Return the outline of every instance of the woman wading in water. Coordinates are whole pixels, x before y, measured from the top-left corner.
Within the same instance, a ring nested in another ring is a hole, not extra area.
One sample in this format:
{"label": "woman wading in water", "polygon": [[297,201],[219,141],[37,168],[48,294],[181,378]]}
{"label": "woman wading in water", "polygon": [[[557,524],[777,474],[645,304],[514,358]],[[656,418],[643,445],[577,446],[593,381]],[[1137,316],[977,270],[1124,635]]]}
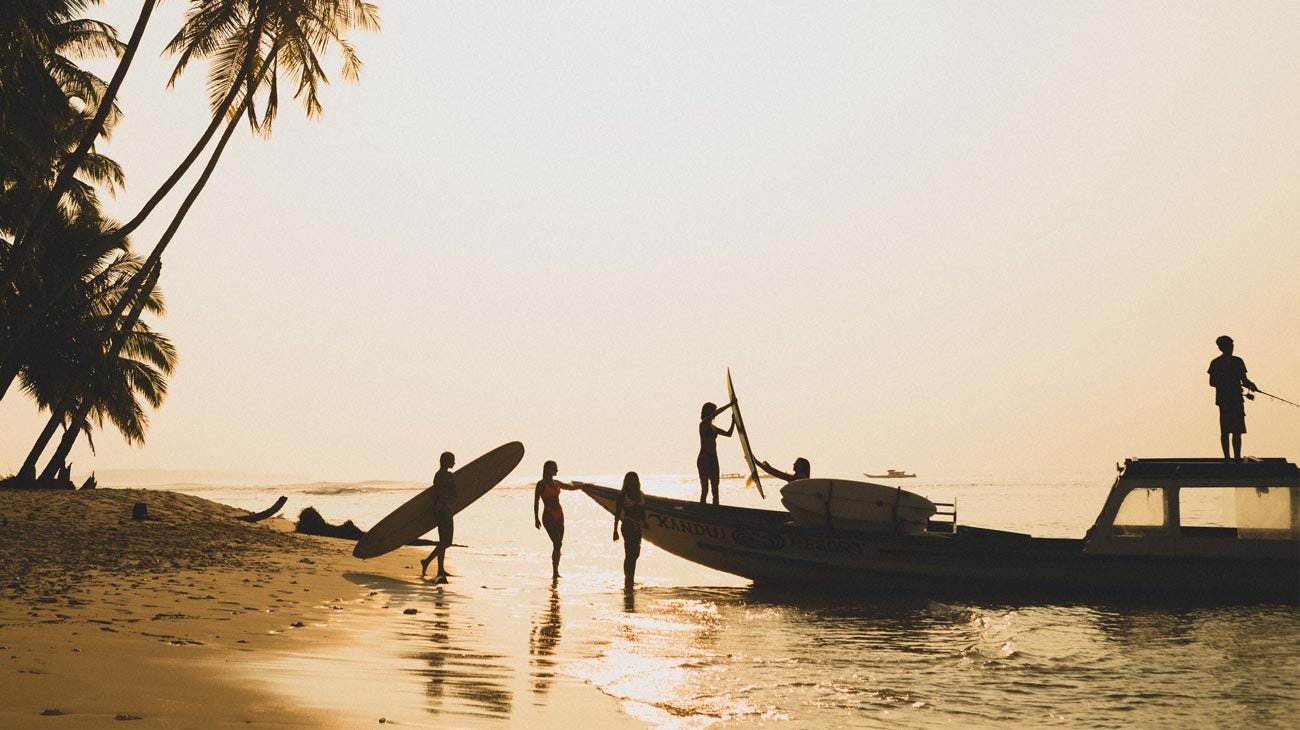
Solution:
{"label": "woman wading in water", "polygon": [[[564,531],[564,515],[559,499],[561,489],[575,489],[576,487],[559,481],[554,478],[559,470],[555,461],[549,460],[544,463],[542,479],[536,484],[534,503],[535,528],[540,529],[544,527],[553,544],[552,558],[553,572],[553,579],[559,578],[559,567]],[[540,519],[538,513],[539,502],[543,507]]]}
{"label": "woman wading in water", "polygon": [[640,553],[642,533],[645,519],[645,504],[639,481],[639,477],[636,472],[628,472],[625,476],[622,488],[615,505],[613,541],[619,541],[619,523],[622,518],[622,534],[624,541],[625,558],[624,563],[625,589],[633,589],[636,564]]}
{"label": "woman wading in water", "polygon": [[702,406],[699,425],[700,449],[697,459],[697,468],[701,486],[700,503],[704,504],[711,488],[713,505],[719,504],[718,488],[720,479],[720,469],[717,451],[716,440],[718,435],[731,437],[735,426],[734,416],[730,427],[725,431],[713,424],[713,418],[735,405],[732,402],[720,409],[712,402],[707,402]]}

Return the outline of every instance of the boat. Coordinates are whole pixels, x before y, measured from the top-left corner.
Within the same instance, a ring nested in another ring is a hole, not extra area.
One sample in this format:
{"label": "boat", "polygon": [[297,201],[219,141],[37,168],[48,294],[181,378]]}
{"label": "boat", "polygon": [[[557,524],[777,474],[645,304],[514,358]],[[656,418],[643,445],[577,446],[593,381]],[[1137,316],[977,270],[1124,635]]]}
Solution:
{"label": "boat", "polygon": [[905,470],[888,469],[885,474],[872,474],[864,473],[864,476],[871,478],[877,478],[881,479],[886,478],[915,478],[917,474],[911,473],[906,473]]}
{"label": "boat", "polygon": [[[1023,533],[958,524],[954,511],[936,515],[920,533],[886,528],[869,531],[799,523],[787,511],[708,505],[646,494],[645,539],[665,551],[704,566],[750,579],[756,587],[801,588],[886,595],[898,592],[920,592],[937,597],[957,594],[1006,596],[1025,593],[1097,600],[1144,598],[1208,599],[1217,602],[1300,602],[1300,473],[1293,462],[1271,458],[1232,463],[1217,459],[1130,459],[1124,463],[1093,526],[1080,538],[1042,538]],[[1231,526],[1201,525],[1192,504],[1201,505],[1207,496],[1221,497],[1235,515]],[[619,490],[581,483],[584,493],[612,513]]]}

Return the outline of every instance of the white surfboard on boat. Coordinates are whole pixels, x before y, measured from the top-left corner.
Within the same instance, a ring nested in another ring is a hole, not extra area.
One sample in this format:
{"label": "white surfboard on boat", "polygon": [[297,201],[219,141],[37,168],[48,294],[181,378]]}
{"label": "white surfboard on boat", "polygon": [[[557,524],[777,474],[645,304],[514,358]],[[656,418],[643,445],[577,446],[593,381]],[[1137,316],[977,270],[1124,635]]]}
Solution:
{"label": "white surfboard on boat", "polygon": [[936,512],[935,504],[922,496],[899,488],[870,483],[838,479],[814,478],[790,482],[781,489],[782,501],[797,523],[836,529],[914,533],[924,532],[929,520]]}

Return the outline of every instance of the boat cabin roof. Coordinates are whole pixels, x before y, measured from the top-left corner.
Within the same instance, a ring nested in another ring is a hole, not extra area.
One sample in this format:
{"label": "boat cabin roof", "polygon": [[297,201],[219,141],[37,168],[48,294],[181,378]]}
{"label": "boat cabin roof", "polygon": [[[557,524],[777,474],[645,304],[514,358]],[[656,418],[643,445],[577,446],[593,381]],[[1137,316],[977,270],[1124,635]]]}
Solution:
{"label": "boat cabin roof", "polygon": [[1158,458],[1128,459],[1124,462],[1116,485],[1131,488],[1260,487],[1272,486],[1287,487],[1300,487],[1300,468],[1283,458],[1252,458],[1237,462],[1228,461],[1218,458]]}

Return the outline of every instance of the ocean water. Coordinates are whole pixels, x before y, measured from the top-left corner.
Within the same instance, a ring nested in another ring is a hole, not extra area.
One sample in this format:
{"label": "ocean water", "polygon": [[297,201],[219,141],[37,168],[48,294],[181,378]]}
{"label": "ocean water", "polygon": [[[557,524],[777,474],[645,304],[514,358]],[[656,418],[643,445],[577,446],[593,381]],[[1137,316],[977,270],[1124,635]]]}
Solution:
{"label": "ocean water", "polygon": [[[1012,601],[940,602],[913,595],[793,595],[752,589],[746,580],[703,568],[644,544],[635,592],[622,591],[622,545],[612,541],[612,518],[579,491],[562,494],[567,527],[561,580],[550,581],[549,540],[532,523],[533,476],[516,474],[457,516],[456,542],[466,544],[447,555],[452,584],[438,588],[420,580],[416,563],[425,551],[410,547],[411,572],[400,575],[376,575],[360,560],[348,579],[369,589],[374,603],[346,615],[353,646],[255,660],[246,670],[314,706],[410,726],[570,726],[595,706],[609,709],[600,724],[659,727],[761,726],[784,727],[1149,727],[1294,728],[1300,725],[1300,608],[1293,606],[1119,605]],[[940,502],[956,502],[959,523],[1058,537],[1081,537],[1102,505],[1114,473],[1050,473],[1017,478],[970,474],[905,480],[904,487]],[[254,511],[285,495],[284,517],[312,505],[331,523],[351,519],[365,529],[427,485],[420,483],[158,484]],[[694,475],[642,476],[647,493],[686,498],[699,495]],[[738,480],[723,480],[723,502],[781,510],[774,482],[765,501]],[[622,475],[563,475],[559,477],[618,486]]]}

